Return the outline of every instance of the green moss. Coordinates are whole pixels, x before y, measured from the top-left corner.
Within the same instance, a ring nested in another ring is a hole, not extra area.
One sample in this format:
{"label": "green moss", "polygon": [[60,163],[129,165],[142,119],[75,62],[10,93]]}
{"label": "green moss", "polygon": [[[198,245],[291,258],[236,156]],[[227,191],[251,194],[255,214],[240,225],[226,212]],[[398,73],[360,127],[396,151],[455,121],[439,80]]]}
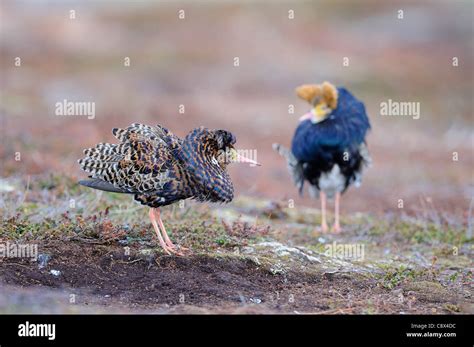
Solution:
{"label": "green moss", "polygon": [[394,230],[398,233],[405,239],[412,243],[428,243],[439,242],[451,244],[460,244],[468,241],[465,231],[461,228],[457,229],[449,226],[437,225],[433,223],[418,223],[398,222],[393,225]]}
{"label": "green moss", "polygon": [[407,281],[411,281],[422,275],[424,271],[417,271],[408,267],[404,265],[400,265],[399,267],[395,268],[387,267],[381,283],[383,287],[388,289],[392,289]]}
{"label": "green moss", "polygon": [[454,304],[448,303],[444,305],[443,308],[452,313],[457,313],[461,312],[461,310],[459,306]]}
{"label": "green moss", "polygon": [[369,235],[372,236],[379,236],[383,235],[389,231],[390,229],[388,223],[382,220],[378,220],[373,222],[371,227],[369,230]]}

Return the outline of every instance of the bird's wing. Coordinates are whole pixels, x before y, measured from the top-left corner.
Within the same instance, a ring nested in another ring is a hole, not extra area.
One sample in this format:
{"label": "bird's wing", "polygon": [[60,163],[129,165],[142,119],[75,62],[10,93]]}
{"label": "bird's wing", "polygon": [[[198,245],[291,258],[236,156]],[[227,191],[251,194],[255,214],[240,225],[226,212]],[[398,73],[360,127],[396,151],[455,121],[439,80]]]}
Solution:
{"label": "bird's wing", "polygon": [[[125,129],[113,128],[113,135],[120,140],[120,144],[101,143],[84,151],[85,157],[79,160],[79,164],[84,171],[88,172],[95,183],[85,185],[104,190],[113,191],[111,185],[121,192],[134,193],[143,193],[159,190],[172,179],[173,172],[178,164],[174,153],[181,148],[181,140],[166,129],[160,126],[153,127],[141,124],[133,124]],[[100,183],[101,180],[110,184]]]}
{"label": "bird's wing", "polygon": [[161,125],[151,126],[146,125],[138,123],[134,123],[125,129],[115,128],[111,131],[115,137],[122,142],[126,142],[129,137],[133,134],[136,139],[161,142],[167,145],[171,149],[180,147],[183,140],[175,135],[170,131]]}
{"label": "bird's wing", "polygon": [[203,127],[192,130],[186,137],[182,144],[181,159],[185,166],[187,171],[201,187],[201,194],[194,197],[199,200],[205,200],[217,202],[230,202],[233,198],[233,187],[232,182],[228,174],[219,164],[216,157],[218,145],[214,132],[206,128]]}

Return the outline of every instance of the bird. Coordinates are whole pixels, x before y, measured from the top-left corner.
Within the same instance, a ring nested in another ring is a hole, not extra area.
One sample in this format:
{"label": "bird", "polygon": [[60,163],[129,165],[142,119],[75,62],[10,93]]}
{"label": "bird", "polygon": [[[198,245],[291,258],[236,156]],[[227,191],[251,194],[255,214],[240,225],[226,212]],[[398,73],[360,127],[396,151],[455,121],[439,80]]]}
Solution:
{"label": "bird", "polygon": [[100,143],[95,146],[84,150],[84,157],[78,160],[81,169],[90,175],[87,179],[78,181],[80,185],[103,191],[133,195],[136,202],[149,207],[149,218],[158,239],[160,245],[166,254],[185,255],[181,252],[189,249],[177,246],[171,241],[162,220],[160,208],[185,199],[194,199],[200,202],[215,202],[226,203],[231,202],[234,196],[233,184],[226,170],[228,164],[235,162],[248,163],[253,166],[261,165],[254,160],[242,156],[234,146],[237,138],[228,130],[214,130],[203,127],[193,129],[182,139],[161,125],[151,126],[134,122],[128,128],[113,128],[112,133],[120,143]]}
{"label": "bird", "polygon": [[321,84],[304,84],[295,89],[297,96],[312,105],[310,111],[301,116],[291,143],[291,150],[277,143],[273,144],[273,148],[286,159],[288,168],[299,193],[302,194],[305,181],[309,182],[309,192],[311,197],[321,198],[321,232],[328,232],[328,226],[326,216],[326,205],[328,197],[335,200],[335,219],[331,231],[335,233],[341,232],[340,217],[340,204],[341,196],[348,188],[352,184],[360,187],[363,171],[372,164],[366,140],[366,135],[371,128],[364,104],[343,87],[337,87],[326,81]]}

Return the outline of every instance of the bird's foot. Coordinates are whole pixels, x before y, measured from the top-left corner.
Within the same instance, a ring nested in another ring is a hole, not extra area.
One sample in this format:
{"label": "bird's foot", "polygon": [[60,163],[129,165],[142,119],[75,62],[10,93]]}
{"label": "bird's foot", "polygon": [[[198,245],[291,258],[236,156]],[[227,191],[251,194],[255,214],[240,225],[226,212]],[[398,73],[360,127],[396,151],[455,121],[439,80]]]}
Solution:
{"label": "bird's foot", "polygon": [[192,251],[188,248],[184,247],[180,245],[176,246],[175,244],[171,249],[176,252],[176,254],[184,255],[186,253],[191,253]]}
{"label": "bird's foot", "polygon": [[181,245],[177,246],[178,249],[183,251],[185,252],[189,252],[187,251],[191,252],[190,249]]}
{"label": "bird's foot", "polygon": [[182,256],[186,255],[179,250],[174,244],[170,245],[168,243],[164,242],[161,245],[161,246],[163,250],[166,255],[171,255],[173,254],[178,256]]}
{"label": "bird's foot", "polygon": [[334,233],[341,233],[342,230],[340,225],[338,224],[334,224],[331,229],[331,232]]}
{"label": "bird's foot", "polygon": [[170,246],[166,246],[166,247],[167,248],[163,247],[164,252],[168,255],[172,255],[173,254],[178,256],[182,256],[186,255],[178,250],[179,249],[168,247]]}
{"label": "bird's foot", "polygon": [[178,256],[184,256],[186,255],[182,252],[176,250],[172,250],[172,253]]}
{"label": "bird's foot", "polygon": [[169,247],[162,247],[162,249],[166,255],[171,255],[171,251],[167,248]]}
{"label": "bird's foot", "polygon": [[189,251],[189,248],[183,247],[185,246],[177,245],[173,244],[170,240],[166,241],[167,248],[169,248],[176,251],[185,251],[183,252]]}

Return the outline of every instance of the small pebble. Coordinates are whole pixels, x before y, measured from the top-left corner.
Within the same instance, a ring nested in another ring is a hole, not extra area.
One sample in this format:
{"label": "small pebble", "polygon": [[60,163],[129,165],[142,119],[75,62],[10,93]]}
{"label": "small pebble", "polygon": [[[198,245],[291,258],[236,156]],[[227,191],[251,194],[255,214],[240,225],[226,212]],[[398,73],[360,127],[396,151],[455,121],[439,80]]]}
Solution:
{"label": "small pebble", "polygon": [[403,296],[403,290],[401,289],[394,289],[396,290],[392,290],[392,294],[395,296],[399,296],[401,293]]}
{"label": "small pebble", "polygon": [[246,254],[250,253],[254,253],[255,251],[255,249],[254,248],[249,246],[246,246],[242,248],[242,253],[246,253]]}
{"label": "small pebble", "polygon": [[50,270],[50,272],[53,276],[57,276],[56,277],[60,275],[62,273],[58,270]]}

